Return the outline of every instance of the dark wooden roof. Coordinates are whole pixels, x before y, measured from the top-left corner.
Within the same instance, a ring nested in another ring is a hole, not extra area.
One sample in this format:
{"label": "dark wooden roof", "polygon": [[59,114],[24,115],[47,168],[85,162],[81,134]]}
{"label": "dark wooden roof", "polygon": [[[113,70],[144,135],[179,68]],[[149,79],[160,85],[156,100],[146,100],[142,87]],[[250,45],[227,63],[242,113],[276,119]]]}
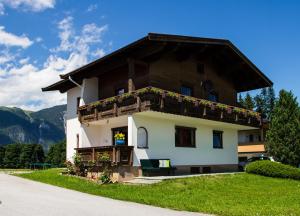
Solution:
{"label": "dark wooden roof", "polygon": [[[140,39],[97,60],[92,62],[69,73],[60,76],[62,80],[42,89],[44,91],[49,91],[58,90],[61,92],[65,92],[69,89],[75,87],[75,84],[68,80],[69,76],[78,83],[82,83],[82,79],[97,76],[108,72],[116,68],[127,64],[127,60],[130,58],[146,61],[152,61],[158,58],[164,52],[181,50],[186,56],[190,52],[196,53],[198,56],[209,54],[214,56],[214,59],[222,69],[222,74],[227,77],[231,77],[237,91],[239,92],[252,90],[270,86],[273,85],[272,81],[267,77],[240,51],[229,40],[173,35],[150,33],[147,36]],[[225,68],[230,65],[229,69]]]}

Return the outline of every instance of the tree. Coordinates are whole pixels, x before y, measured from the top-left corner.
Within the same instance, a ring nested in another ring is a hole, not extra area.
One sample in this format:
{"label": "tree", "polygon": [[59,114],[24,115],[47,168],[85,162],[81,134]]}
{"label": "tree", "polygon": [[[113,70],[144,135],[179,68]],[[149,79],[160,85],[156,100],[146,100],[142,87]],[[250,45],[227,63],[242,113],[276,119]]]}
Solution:
{"label": "tree", "polygon": [[254,98],[255,103],[256,111],[261,113],[264,119],[270,120],[271,114],[273,110],[275,101],[275,93],[273,87],[268,87],[270,88],[263,88],[260,93],[261,94],[256,95]]}
{"label": "tree", "polygon": [[244,103],[244,100],[241,94],[239,94],[238,102],[242,107]]}
{"label": "tree", "polygon": [[290,92],[284,91],[286,90],[281,90],[279,94],[279,98],[276,102],[271,117],[270,127],[267,132],[266,139],[266,148],[269,154],[273,156],[276,160],[285,164],[296,166],[300,165],[300,109],[298,105],[296,97]]}
{"label": "tree", "polygon": [[20,160],[19,158],[20,163],[20,167],[27,168],[31,167],[30,166],[30,163],[34,162],[33,161],[32,154],[33,156],[34,149],[36,145],[32,144],[23,144],[22,147],[20,155]]}
{"label": "tree", "polygon": [[40,163],[44,162],[45,156],[44,151],[42,145],[38,144],[34,145],[34,148],[32,154],[32,162],[36,162],[34,163],[38,162]]}
{"label": "tree", "polygon": [[0,167],[4,167],[3,161],[5,154],[5,148],[1,146],[0,147]]}
{"label": "tree", "polygon": [[21,144],[10,144],[5,146],[5,155],[3,159],[3,163],[5,167],[10,168],[20,168],[20,163],[19,158],[21,151]]}
{"label": "tree", "polygon": [[64,166],[64,165],[66,158],[66,142],[64,141],[61,142],[53,145],[50,148],[46,158],[46,162],[56,166]]}
{"label": "tree", "polygon": [[255,105],[253,98],[251,97],[249,93],[247,93],[243,102],[243,107],[249,110],[253,110]]}
{"label": "tree", "polygon": [[275,103],[275,93],[273,87],[269,87],[267,90],[267,109],[268,119],[270,120],[271,115],[274,109]]}

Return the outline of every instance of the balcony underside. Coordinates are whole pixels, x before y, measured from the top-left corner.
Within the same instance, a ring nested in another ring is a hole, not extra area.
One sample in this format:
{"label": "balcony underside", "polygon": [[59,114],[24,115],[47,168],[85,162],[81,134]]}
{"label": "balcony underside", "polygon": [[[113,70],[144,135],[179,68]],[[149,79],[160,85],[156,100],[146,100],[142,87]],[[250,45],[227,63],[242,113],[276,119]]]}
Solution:
{"label": "balcony underside", "polygon": [[205,119],[255,127],[259,127],[261,124],[261,114],[248,110],[223,104],[209,101],[188,96],[181,95],[176,93],[152,87],[147,87],[133,92],[99,101],[80,107],[79,108],[79,121],[83,123],[124,115],[147,111],[154,111],[173,114],[193,117]]}

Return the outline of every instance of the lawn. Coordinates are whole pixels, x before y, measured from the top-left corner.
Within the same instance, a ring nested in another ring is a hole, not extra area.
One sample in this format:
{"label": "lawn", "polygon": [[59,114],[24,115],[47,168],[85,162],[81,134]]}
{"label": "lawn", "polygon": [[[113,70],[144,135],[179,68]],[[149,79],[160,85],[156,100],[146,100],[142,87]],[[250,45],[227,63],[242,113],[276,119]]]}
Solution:
{"label": "lawn", "polygon": [[18,176],[54,185],[79,191],[91,194],[146,204],[168,208],[180,210],[209,213],[220,215],[287,215],[300,215],[300,181],[265,177],[245,173],[232,175],[206,176],[172,180],[167,180],[157,184],[151,185],[127,185],[121,184],[99,185],[95,183],[74,177],[59,175],[60,169],[49,169],[51,170],[39,171],[31,173],[18,174]]}

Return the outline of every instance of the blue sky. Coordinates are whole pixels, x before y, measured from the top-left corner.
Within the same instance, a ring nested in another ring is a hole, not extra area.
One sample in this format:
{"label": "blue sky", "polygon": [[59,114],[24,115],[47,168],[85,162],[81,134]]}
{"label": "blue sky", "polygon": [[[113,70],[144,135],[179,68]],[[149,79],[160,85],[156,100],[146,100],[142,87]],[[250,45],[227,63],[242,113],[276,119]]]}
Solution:
{"label": "blue sky", "polygon": [[66,96],[58,93],[41,93],[40,88],[57,81],[59,74],[65,73],[104,55],[144,36],[149,32],[154,32],[229,39],[261,69],[274,83],[275,90],[285,89],[293,91],[296,96],[300,96],[299,74],[300,70],[300,1],[252,1],[192,0],[188,1],[164,0],[143,1],[139,0],[118,1],[114,0],[89,1],[67,0],[0,0],[0,105],[7,106],[16,106],[28,109],[35,110],[66,102]]}

